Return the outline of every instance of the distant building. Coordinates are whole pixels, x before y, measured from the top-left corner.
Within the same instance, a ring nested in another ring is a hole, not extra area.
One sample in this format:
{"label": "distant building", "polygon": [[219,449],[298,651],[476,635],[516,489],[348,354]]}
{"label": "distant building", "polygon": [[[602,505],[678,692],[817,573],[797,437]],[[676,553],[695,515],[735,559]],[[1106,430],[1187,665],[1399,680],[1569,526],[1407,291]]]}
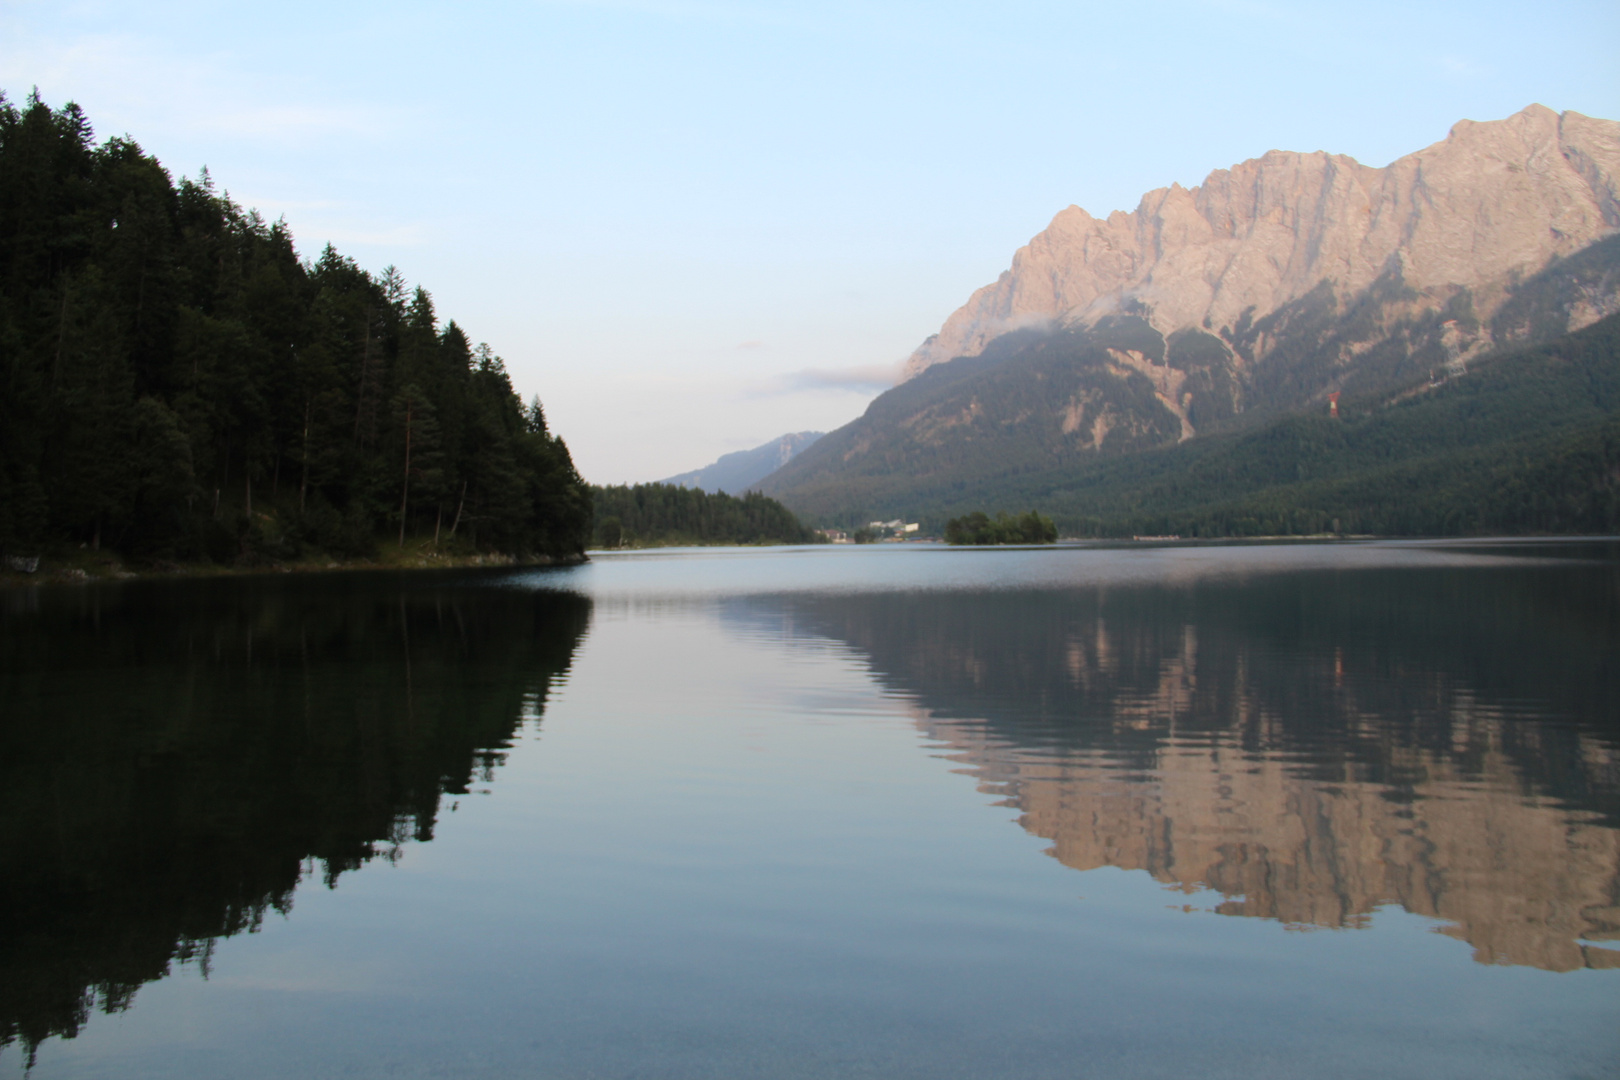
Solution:
{"label": "distant building", "polygon": [[872,521],[866,527],[866,531],[872,535],[874,539],[890,542],[899,542],[920,531],[920,523],[905,523],[902,518],[888,521]]}

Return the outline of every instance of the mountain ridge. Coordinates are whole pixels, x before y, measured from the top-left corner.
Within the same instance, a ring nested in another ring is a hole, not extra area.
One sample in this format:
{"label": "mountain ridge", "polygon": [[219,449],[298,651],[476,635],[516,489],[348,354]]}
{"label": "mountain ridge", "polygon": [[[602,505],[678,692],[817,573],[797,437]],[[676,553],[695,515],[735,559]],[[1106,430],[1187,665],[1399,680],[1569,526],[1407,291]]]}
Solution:
{"label": "mountain ridge", "polygon": [[723,492],[742,494],[767,476],[779,469],[820,438],[825,433],[810,431],[786,434],[752,449],[725,454],[710,465],[664,479],[660,483],[682,487],[695,487],[712,494]]}
{"label": "mountain ridge", "polygon": [[[1176,184],[1145,193],[1136,210],[1097,218],[1071,204],[1016,254],[999,280],[978,290],[906,361],[905,377],[959,356],[975,355],[1001,333],[1028,326],[1090,324],[1111,313],[1142,313],[1164,334],[1195,326],[1210,330],[1257,321],[1329,282],[1341,296],[1361,293],[1392,272],[1433,306],[1444,305],[1458,288],[1470,290],[1475,313],[1489,319],[1515,281],[1620,229],[1620,123],[1533,105],[1501,121],[1456,123],[1444,140],[1376,169],[1342,155],[1277,151],[1210,173],[1203,184],[1189,189]],[[1617,309],[1611,294],[1577,314],[1576,330]],[[1491,347],[1492,339],[1466,336],[1453,343],[1461,356]]]}

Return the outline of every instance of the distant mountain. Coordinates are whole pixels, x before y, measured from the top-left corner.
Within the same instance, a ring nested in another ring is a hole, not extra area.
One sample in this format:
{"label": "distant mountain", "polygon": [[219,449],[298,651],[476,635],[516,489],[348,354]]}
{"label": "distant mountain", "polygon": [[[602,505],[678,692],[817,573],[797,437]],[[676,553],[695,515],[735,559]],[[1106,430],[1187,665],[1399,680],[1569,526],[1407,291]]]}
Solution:
{"label": "distant mountain", "polygon": [[723,491],[734,494],[740,494],[754,487],[762,480],[786,464],[823,436],[822,432],[806,431],[782,436],[754,449],[726,454],[708,466],[665,479],[660,483],[697,488],[712,493]]}
{"label": "distant mountain", "polygon": [[999,281],[978,291],[907,363],[908,379],[875,400],[863,416],[825,438],[760,485],[798,512],[837,522],[904,515],[930,519],[946,509],[1040,509],[1095,516],[1077,492],[1111,460],[1275,422],[1292,412],[1328,413],[1330,396],[1366,403],[1465,376],[1488,356],[1558,338],[1620,310],[1620,124],[1533,106],[1501,122],[1458,124],[1446,140],[1377,170],[1341,156],[1276,152],[1210,176],[1200,188],[1152,191],[1134,212],[1098,220],[1071,206],[1019,253]]}

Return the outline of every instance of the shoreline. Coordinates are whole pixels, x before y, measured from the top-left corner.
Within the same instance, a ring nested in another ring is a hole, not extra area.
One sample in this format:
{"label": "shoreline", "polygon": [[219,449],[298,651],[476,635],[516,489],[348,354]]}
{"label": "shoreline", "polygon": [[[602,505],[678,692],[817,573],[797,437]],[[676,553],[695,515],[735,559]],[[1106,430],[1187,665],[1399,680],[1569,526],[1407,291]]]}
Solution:
{"label": "shoreline", "polygon": [[[679,548],[734,547],[757,549],[813,545],[758,544],[746,545],[637,545],[618,548],[591,548],[574,558],[538,556],[522,558],[504,553],[447,553],[428,550],[428,543],[400,551],[384,551],[370,557],[337,558],[326,556],[244,565],[158,560],[133,565],[117,554],[82,550],[39,555],[35,572],[23,572],[0,562],[0,591],[59,585],[84,585],[107,582],[353,572],[580,566],[591,561],[591,554],[611,556]],[[1064,537],[1042,548],[1129,548],[1356,543],[1374,541],[1464,543],[1486,541],[1613,541],[1620,538],[1605,535],[1561,534],[1426,536],[1387,536],[1375,534],[1320,534],[1243,537],[1138,537],[1120,538]],[[949,545],[937,539],[905,541],[919,547],[993,550],[1028,545]],[[868,545],[841,544],[836,546],[898,546],[878,544]]]}
{"label": "shoreline", "polygon": [[0,590],[56,585],[84,585],[109,582],[163,579],[191,579],[264,575],[339,573],[357,571],[402,571],[510,567],[575,566],[590,561],[586,555],[571,559],[540,556],[522,558],[502,553],[454,554],[410,549],[390,555],[341,558],[326,556],[237,566],[206,562],[187,562],[164,560],[132,564],[119,555],[103,552],[80,551],[39,556],[37,569],[32,574],[0,564]]}

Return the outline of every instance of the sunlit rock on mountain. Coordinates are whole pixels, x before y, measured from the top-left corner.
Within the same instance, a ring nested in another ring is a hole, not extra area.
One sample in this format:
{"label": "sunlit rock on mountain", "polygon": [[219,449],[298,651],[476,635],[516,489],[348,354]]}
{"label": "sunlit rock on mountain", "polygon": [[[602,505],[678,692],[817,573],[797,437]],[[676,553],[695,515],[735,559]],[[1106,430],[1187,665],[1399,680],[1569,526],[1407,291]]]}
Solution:
{"label": "sunlit rock on mountain", "polygon": [[[1340,311],[1383,279],[1400,281],[1412,294],[1384,306],[1401,315],[1443,307],[1467,290],[1473,319],[1486,321],[1502,307],[1512,285],[1620,228],[1620,123],[1534,105],[1502,121],[1457,123],[1445,140],[1377,169],[1342,155],[1277,151],[1210,175],[1200,187],[1166,187],[1145,194],[1136,210],[1095,218],[1076,205],[1066,209],[1014,256],[1011,268],[972,296],[907,362],[907,376],[956,357],[978,355],[988,342],[1012,329],[1050,325],[1090,325],[1109,313],[1140,313],[1162,334],[1192,328],[1215,330],[1247,362],[1263,357],[1276,331],[1245,342],[1243,330],[1320,289],[1328,289]],[[1570,301],[1566,329],[1578,329],[1617,308],[1614,281]],[[1457,355],[1478,350],[1493,340],[1489,326],[1454,328],[1449,346]]]}

